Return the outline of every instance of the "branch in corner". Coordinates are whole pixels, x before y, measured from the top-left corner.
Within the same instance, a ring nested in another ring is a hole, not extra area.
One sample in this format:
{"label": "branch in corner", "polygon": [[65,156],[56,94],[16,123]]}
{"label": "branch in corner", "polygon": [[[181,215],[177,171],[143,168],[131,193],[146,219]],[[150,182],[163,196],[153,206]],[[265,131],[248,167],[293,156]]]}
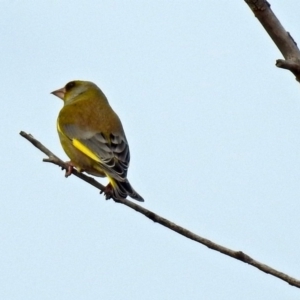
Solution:
{"label": "branch in corner", "polygon": [[248,5],[264,28],[267,32],[282,54],[286,60],[277,60],[276,65],[277,67],[289,70],[295,75],[297,81],[300,82],[300,51],[290,33],[286,31],[276,16],[273,12],[269,3],[265,0],[244,0]]}

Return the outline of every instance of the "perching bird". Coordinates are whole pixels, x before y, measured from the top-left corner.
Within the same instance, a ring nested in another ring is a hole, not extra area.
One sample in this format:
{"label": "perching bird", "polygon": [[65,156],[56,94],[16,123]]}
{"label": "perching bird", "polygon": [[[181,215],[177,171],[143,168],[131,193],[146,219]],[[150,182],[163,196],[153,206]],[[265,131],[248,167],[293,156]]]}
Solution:
{"label": "perching bird", "polygon": [[132,187],[127,179],[127,171],[129,166],[130,156],[129,147],[127,141],[120,119],[110,106],[106,97],[100,89],[93,82],[75,80],[68,83],[62,88],[51,93],[60,98],[64,101],[64,105],[59,113],[57,121],[57,128],[61,144],[65,152],[71,160],[68,164],[68,168],[66,172],[66,177],[71,175],[73,166],[82,173],[84,171],[95,176],[108,177],[109,183],[105,188],[104,192],[107,200],[112,197],[116,200],[121,199],[125,199],[128,195],[132,198],[139,201],[145,201]]}

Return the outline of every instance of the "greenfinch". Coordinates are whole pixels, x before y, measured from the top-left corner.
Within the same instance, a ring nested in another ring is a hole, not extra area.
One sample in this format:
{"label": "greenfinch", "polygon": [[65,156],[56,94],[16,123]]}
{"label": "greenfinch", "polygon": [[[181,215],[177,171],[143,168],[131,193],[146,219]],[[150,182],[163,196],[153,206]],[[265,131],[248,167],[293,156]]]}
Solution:
{"label": "greenfinch", "polygon": [[59,113],[57,121],[57,131],[63,148],[70,160],[66,173],[66,177],[71,175],[73,166],[80,172],[84,171],[94,176],[107,177],[109,182],[104,191],[106,199],[122,200],[129,196],[134,199],[140,201],[145,201],[132,187],[127,178],[127,174],[130,158],[129,146],[123,128],[122,124],[118,116],[111,107],[106,97],[99,87],[92,82],[76,80],[68,83],[62,88],[51,93],[63,100],[64,105]]}

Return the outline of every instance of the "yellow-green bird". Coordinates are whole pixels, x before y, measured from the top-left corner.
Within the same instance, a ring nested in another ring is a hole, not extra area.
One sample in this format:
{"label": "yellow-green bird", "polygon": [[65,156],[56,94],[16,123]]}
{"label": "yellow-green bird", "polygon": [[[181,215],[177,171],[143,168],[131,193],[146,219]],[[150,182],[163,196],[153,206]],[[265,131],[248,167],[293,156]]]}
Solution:
{"label": "yellow-green bird", "polygon": [[130,155],[128,143],[123,128],[121,121],[109,104],[107,98],[98,86],[91,82],[76,80],[68,83],[62,88],[51,93],[60,98],[64,101],[64,105],[59,113],[57,121],[57,128],[61,144],[65,152],[71,160],[68,164],[68,168],[66,172],[66,177],[71,175],[73,166],[82,173],[84,171],[95,176],[108,177],[109,182],[104,191],[106,199],[113,198],[117,200],[125,199],[128,195],[132,198],[139,201],[145,201],[132,187],[127,179],[127,175],[130,159]]}

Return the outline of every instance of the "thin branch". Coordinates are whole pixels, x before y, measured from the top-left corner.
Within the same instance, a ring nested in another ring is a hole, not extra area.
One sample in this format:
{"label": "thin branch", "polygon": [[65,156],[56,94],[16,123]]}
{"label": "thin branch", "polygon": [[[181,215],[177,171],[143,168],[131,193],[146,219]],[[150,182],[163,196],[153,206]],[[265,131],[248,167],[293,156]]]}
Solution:
{"label": "thin branch", "polygon": [[[29,141],[37,148],[42,151],[42,152],[48,156],[49,157],[42,160],[45,162],[49,162],[59,166],[63,169],[67,169],[67,166],[64,161],[63,161],[54,154],[30,134],[28,134],[21,130],[20,135]],[[79,172],[77,170],[73,168],[72,170],[72,174],[73,174],[77,177],[85,181],[101,191],[104,191],[104,186],[93,178]]]}
{"label": "thin branch", "polygon": [[[207,239],[195,234],[188,230],[156,214],[137,204],[126,199],[121,201],[115,201],[115,202],[123,204],[129,207],[142,214],[151,220],[164,226],[188,238],[204,245],[211,249],[219,252],[253,266],[266,273],[274,276],[285,281],[291,285],[300,288],[300,281],[294,278],[272,268],[262,263],[255,260],[248,255],[240,251],[235,251],[215,243]],[[50,162],[59,166],[64,169],[67,167],[64,162],[55,155],[31,135],[21,131],[20,135],[29,141],[37,148],[47,155],[49,157],[43,160],[45,162]],[[76,171],[77,170],[73,169],[73,174],[83,180],[87,182],[97,188],[102,192],[105,187],[92,178]]]}
{"label": "thin branch", "polygon": [[290,33],[285,30],[276,16],[271,9],[269,3],[265,0],[244,0],[248,5],[254,14],[265,29],[282,54],[286,60],[277,60],[276,65],[277,67],[290,70],[295,76],[297,81],[300,82],[300,51]]}

